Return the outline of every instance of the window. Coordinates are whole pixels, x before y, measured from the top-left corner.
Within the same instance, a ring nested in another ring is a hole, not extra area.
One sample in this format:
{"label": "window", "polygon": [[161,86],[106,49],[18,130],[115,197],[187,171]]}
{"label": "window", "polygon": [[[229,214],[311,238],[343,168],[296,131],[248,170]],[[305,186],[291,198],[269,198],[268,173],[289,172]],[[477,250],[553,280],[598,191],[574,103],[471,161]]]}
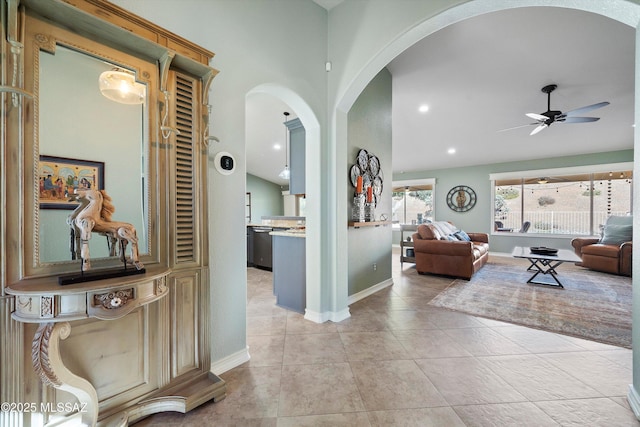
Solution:
{"label": "window", "polygon": [[250,225],[251,221],[251,194],[250,192],[246,192],[245,199],[245,223]]}
{"label": "window", "polygon": [[428,221],[432,221],[434,216],[434,199],[433,180],[422,180],[418,181],[404,181],[394,182],[392,192],[392,220],[393,224],[419,224]]}
{"label": "window", "polygon": [[307,217],[306,216],[306,195],[296,195],[297,207],[297,216]]}
{"label": "window", "polygon": [[601,170],[605,165],[598,165],[596,172],[583,172],[586,168],[569,168],[562,170],[546,170],[534,177],[530,172],[522,172],[522,177],[517,177],[512,174],[495,174],[491,176],[494,183],[494,229],[498,231],[570,235],[597,235],[600,231],[600,227],[610,215],[629,215],[632,210],[632,169],[630,164],[607,165],[612,169],[605,171]]}

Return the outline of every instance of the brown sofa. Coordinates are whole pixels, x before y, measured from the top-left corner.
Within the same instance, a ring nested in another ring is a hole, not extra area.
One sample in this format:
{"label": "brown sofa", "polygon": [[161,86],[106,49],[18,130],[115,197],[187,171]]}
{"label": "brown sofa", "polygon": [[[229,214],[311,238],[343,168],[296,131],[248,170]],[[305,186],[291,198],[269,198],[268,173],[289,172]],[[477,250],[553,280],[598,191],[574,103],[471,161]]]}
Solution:
{"label": "brown sofa", "polygon": [[600,238],[574,238],[571,242],[576,254],[581,257],[582,262],[576,264],[590,269],[619,275],[632,276],[632,243],[631,239],[632,227],[632,216],[627,216],[621,217],[611,216],[607,221],[603,228],[603,236]]}
{"label": "brown sofa", "polygon": [[432,224],[420,224],[413,236],[414,248],[417,272],[421,274],[429,273],[463,278],[469,280],[489,259],[489,236],[485,233],[460,233],[463,237],[467,237],[471,240],[450,240],[450,235],[443,235],[442,231]]}
{"label": "brown sofa", "polygon": [[633,250],[633,244],[631,241],[631,236],[633,229],[633,217],[629,216],[610,216],[603,228],[601,238],[591,237],[577,237],[571,241],[571,245],[578,256],[582,258],[582,262],[577,264],[589,269],[626,276],[631,276],[631,261]]}

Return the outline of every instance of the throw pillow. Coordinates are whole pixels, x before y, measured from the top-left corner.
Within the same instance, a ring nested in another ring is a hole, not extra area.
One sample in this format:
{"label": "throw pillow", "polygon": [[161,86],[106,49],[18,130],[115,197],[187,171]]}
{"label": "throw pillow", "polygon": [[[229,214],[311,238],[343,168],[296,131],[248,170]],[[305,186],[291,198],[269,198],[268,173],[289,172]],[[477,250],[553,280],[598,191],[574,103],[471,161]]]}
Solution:
{"label": "throw pillow", "polygon": [[632,225],[633,223],[633,216],[630,215],[626,216],[615,216],[613,215],[606,219],[606,226],[611,225]]}
{"label": "throw pillow", "polygon": [[433,235],[432,231],[429,229],[427,225],[422,224],[417,227],[417,231],[421,238],[422,239],[426,240],[430,240],[434,238]]}
{"label": "throw pillow", "polygon": [[420,224],[417,230],[421,238],[425,240],[440,240],[441,236],[437,229],[436,230],[432,224]]}
{"label": "throw pillow", "polygon": [[458,240],[463,241],[471,241],[471,239],[468,234],[464,231],[462,230],[460,230],[455,233],[454,234],[454,235]]}
{"label": "throw pillow", "polygon": [[604,234],[599,243],[613,245],[618,245],[632,240],[632,225],[613,225],[607,224],[604,229]]}

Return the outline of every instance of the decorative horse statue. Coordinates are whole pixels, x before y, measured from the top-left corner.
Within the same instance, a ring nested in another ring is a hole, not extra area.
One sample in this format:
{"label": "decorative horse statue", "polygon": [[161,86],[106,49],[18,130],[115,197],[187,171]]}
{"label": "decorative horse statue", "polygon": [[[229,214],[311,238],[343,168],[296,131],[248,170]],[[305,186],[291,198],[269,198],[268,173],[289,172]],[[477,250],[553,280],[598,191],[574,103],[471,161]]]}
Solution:
{"label": "decorative horse statue", "polygon": [[[89,199],[85,198],[79,199],[75,194],[70,196],[69,201],[76,201],[80,203],[79,207],[75,209],[73,213],[67,217],[66,221],[70,228],[70,242],[71,260],[81,259],[81,248],[80,229],[75,226],[75,219],[78,213],[82,211],[89,203]],[[119,256],[122,251],[119,251],[118,238],[114,235],[109,233],[99,233],[106,237],[107,241],[107,245],[109,252],[109,257]]]}
{"label": "decorative horse statue", "polygon": [[[117,242],[120,242],[120,259],[125,263],[133,264],[139,270],[143,268],[143,264],[139,261],[138,248],[138,241],[136,231],[131,223],[112,221],[112,214],[116,210],[105,190],[85,189],[80,188],[75,191],[74,197],[80,204],[66,220],[71,230],[71,250],[73,260],[79,255],[81,259],[81,270],[86,271],[91,269],[89,247],[89,240],[93,231],[106,236],[110,251],[110,256],[116,255]],[[125,255],[126,245],[131,243],[131,252],[129,260]]]}

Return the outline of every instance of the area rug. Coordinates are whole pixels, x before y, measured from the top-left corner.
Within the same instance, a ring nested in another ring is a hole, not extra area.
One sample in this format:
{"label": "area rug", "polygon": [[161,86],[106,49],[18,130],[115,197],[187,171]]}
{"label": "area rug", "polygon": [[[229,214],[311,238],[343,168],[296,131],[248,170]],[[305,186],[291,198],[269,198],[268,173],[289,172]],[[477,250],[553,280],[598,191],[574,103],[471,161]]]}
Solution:
{"label": "area rug", "polygon": [[525,260],[515,260],[505,257],[494,257],[469,281],[459,279],[435,297],[429,304],[482,317],[563,334],[627,348],[631,348],[632,302],[632,286],[630,278],[591,271],[566,262],[556,269],[564,288],[526,284],[533,273],[526,271],[529,263]]}

